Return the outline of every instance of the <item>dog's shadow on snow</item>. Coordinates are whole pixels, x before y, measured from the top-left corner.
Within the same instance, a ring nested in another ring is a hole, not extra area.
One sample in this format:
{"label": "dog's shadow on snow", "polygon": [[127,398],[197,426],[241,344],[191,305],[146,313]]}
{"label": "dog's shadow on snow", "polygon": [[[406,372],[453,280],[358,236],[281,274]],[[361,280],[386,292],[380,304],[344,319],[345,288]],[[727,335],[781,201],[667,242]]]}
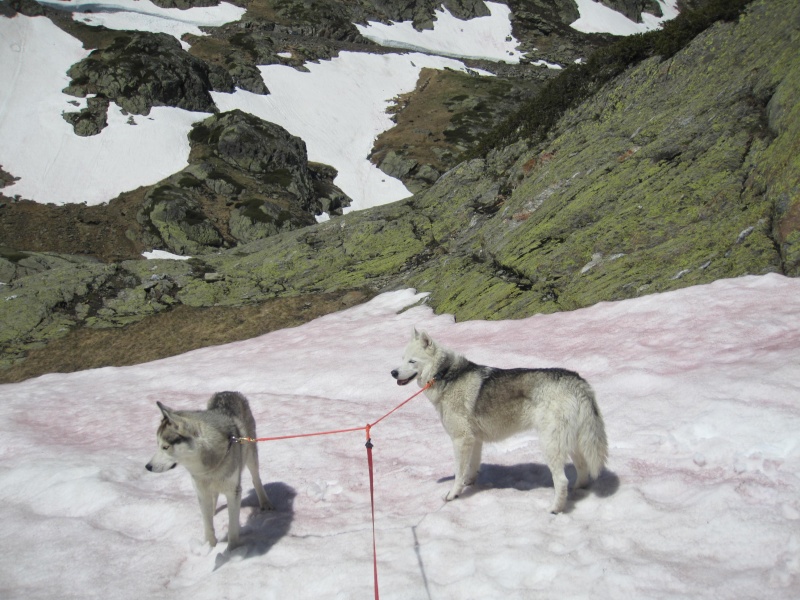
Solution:
{"label": "dog's shadow on snow", "polygon": [[[522,491],[528,491],[540,488],[554,488],[552,476],[548,467],[544,464],[530,463],[511,465],[484,464],[480,466],[477,481],[472,485],[467,487],[461,494],[462,498],[493,489],[514,489]],[[570,484],[569,498],[565,513],[569,512],[574,504],[591,494],[604,498],[615,494],[620,485],[619,477],[613,472],[605,468],[601,473],[597,480],[592,481],[586,489],[573,490],[576,477],[576,470],[571,464],[566,466],[565,471]],[[438,483],[453,481],[454,476],[438,479]]]}
{"label": "dog's shadow on snow", "polygon": [[[242,524],[240,534],[240,544],[232,551],[232,555],[237,555],[247,559],[264,555],[284,537],[289,532],[294,516],[293,503],[297,493],[292,487],[280,482],[273,482],[263,486],[273,505],[273,510],[267,511],[260,511],[256,491],[251,488],[249,492],[242,500],[242,515],[247,514],[247,518]],[[215,570],[219,569],[231,559],[231,555],[225,552],[217,555]],[[218,505],[217,512],[228,510],[224,502]]]}

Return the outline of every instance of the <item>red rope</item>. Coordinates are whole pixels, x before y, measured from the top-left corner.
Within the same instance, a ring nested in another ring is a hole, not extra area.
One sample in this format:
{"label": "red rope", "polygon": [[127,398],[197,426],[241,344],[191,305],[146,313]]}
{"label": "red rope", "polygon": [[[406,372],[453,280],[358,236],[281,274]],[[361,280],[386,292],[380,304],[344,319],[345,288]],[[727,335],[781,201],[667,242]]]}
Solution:
{"label": "red rope", "polygon": [[[364,427],[356,427],[342,429],[299,434],[269,437],[254,438],[244,437],[231,437],[234,442],[256,442],[273,441],[335,434],[352,432],[364,430]],[[373,427],[392,414],[430,387],[434,383],[432,379],[422,388],[404,401],[372,423],[367,425],[367,427]]]}
{"label": "red rope", "polygon": [[360,431],[364,430],[364,427],[358,427],[356,428],[351,428],[335,430],[315,432],[311,433],[259,438],[237,437],[233,437],[233,440],[237,442],[256,442],[273,441],[308,437],[325,435]]}
{"label": "red rope", "polygon": [[375,520],[374,485],[372,450],[373,446],[371,440],[370,433],[371,425],[367,424],[365,428],[367,441],[365,445],[367,450],[367,458],[369,474],[372,523],[373,553],[374,590],[375,600],[379,600],[378,568],[377,563]]}
{"label": "red rope", "polygon": [[417,396],[422,393],[433,385],[434,381],[432,380],[427,383],[427,384],[414,394],[390,411],[369,425],[374,426],[387,417],[409,402]]}
{"label": "red rope", "polygon": [[359,427],[300,434],[258,438],[236,437],[230,438],[235,442],[256,442],[273,441],[352,432],[364,430],[366,434],[366,443],[370,488],[373,546],[374,598],[379,600],[378,570],[377,561],[375,518],[374,485],[374,475],[372,451],[373,445],[371,441],[371,428],[395,412],[430,387],[435,382],[431,380],[417,392],[378,419],[372,423],[363,427]]}

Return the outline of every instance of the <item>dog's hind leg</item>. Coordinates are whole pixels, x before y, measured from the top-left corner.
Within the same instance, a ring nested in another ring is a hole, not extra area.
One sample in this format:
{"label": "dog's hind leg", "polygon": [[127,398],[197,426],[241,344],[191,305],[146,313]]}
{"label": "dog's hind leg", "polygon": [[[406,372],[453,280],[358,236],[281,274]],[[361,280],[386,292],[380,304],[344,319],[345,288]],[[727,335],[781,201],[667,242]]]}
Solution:
{"label": "dog's hind leg", "polygon": [[589,483],[589,473],[587,463],[583,455],[578,450],[574,450],[571,455],[576,472],[576,480],[574,486],[575,489],[583,488]]}
{"label": "dog's hind leg", "polygon": [[568,480],[565,473],[565,465],[568,453],[568,442],[566,433],[556,428],[554,429],[545,429],[541,431],[541,439],[543,443],[543,448],[547,464],[551,472],[554,486],[554,498],[549,510],[553,514],[564,511],[568,494]]}
{"label": "dog's hind leg", "polygon": [[252,478],[253,483],[259,502],[261,510],[273,510],[274,507],[267,494],[261,481],[259,471],[259,464],[257,448],[254,445],[246,455],[246,464]]}
{"label": "dog's hind leg", "polygon": [[565,473],[565,464],[563,459],[553,457],[549,457],[547,463],[552,475],[554,486],[554,495],[553,502],[549,509],[551,513],[555,514],[563,511],[565,507],[568,494],[568,480]]}
{"label": "dog's hind leg", "polygon": [[238,482],[233,489],[225,491],[228,506],[227,509],[229,519],[228,536],[228,550],[232,549],[238,545],[240,529],[239,518],[241,503],[241,486]]}

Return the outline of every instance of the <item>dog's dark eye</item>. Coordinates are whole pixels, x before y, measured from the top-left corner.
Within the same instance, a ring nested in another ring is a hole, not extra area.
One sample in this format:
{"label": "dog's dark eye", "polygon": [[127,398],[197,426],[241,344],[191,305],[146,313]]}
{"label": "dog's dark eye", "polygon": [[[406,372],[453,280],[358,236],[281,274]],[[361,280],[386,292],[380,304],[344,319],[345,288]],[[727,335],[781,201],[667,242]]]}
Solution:
{"label": "dog's dark eye", "polygon": [[171,445],[166,444],[162,446],[162,450],[169,450],[170,446]]}
{"label": "dog's dark eye", "polygon": [[409,360],[409,364],[416,364],[417,361],[415,360]]}

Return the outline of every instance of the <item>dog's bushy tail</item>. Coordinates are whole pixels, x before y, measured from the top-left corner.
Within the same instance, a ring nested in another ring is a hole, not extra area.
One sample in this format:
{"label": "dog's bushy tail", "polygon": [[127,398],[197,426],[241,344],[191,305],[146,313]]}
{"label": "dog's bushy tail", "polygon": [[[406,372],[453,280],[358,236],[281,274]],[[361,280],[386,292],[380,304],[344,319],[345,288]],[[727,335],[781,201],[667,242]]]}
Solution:
{"label": "dog's bushy tail", "polygon": [[578,440],[579,451],[583,456],[590,475],[594,480],[598,478],[608,458],[608,446],[603,418],[598,407],[594,392],[587,383],[583,391],[584,396],[581,403],[580,428],[578,432]]}

